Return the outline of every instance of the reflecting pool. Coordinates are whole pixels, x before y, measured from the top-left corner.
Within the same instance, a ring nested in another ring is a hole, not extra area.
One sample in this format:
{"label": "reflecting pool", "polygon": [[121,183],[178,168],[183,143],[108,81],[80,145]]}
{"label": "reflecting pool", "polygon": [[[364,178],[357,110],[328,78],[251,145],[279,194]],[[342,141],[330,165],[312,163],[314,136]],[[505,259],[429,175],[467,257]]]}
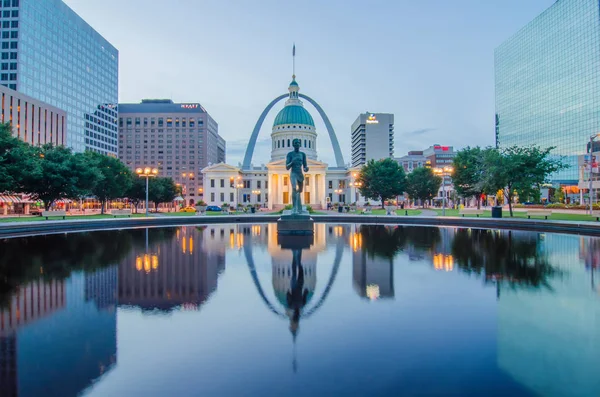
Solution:
{"label": "reflecting pool", "polygon": [[314,237],[278,240],[275,225],[238,225],[233,224],[64,234],[0,240],[0,396],[39,396],[533,396],[596,396],[600,395],[600,288],[596,269],[600,264],[600,239],[571,235],[450,228],[316,224]]}

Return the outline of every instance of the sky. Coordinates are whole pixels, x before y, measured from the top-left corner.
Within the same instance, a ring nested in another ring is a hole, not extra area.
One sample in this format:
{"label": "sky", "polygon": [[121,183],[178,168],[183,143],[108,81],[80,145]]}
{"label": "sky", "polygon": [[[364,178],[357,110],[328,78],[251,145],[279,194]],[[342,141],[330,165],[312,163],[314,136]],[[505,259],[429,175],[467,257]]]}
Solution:
{"label": "sky", "polygon": [[[494,49],[551,5],[556,0],[309,0],[301,1],[263,0],[63,0],[119,50],[119,102],[137,103],[144,98],[169,98],[176,102],[200,102],[219,125],[219,133],[227,140],[227,163],[237,165],[242,161],[250,135],[259,116],[270,101],[287,90],[292,74],[292,44],[296,43],[296,73],[301,92],[315,99],[325,111],[334,127],[346,162],[350,161],[350,126],[361,112],[393,113],[395,117],[395,157],[405,155],[408,151],[425,149],[433,144],[450,145],[457,149],[470,145],[493,145],[494,138]],[[261,130],[253,159],[255,166],[269,162],[271,128],[274,117],[283,106],[282,101],[269,114]],[[310,104],[304,103],[315,119],[318,136],[317,146],[320,160],[334,165],[334,155],[324,124]]]}

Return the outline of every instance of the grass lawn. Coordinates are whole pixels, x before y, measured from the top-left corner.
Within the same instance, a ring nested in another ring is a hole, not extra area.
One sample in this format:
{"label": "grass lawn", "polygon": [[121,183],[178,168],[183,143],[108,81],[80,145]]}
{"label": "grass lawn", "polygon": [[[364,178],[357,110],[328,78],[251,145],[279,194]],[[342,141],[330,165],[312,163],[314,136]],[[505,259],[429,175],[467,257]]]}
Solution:
{"label": "grass lawn", "polygon": [[[21,222],[46,221],[46,217],[36,216],[23,216],[19,217],[14,217],[0,218],[0,223]],[[84,220],[93,219],[106,219],[113,218],[113,216],[109,214],[103,215],[79,215],[67,216],[65,220],[77,220],[86,219]],[[63,220],[63,217],[49,217],[48,220]],[[132,217],[143,217],[145,214],[140,213],[138,214],[132,214]],[[127,218],[124,216],[119,216],[116,218]]]}
{"label": "grass lawn", "polygon": [[[555,220],[578,221],[596,221],[596,217],[584,214],[554,213],[548,217],[548,220]],[[513,218],[527,219],[526,212],[514,211],[513,214]],[[462,215],[459,215],[459,210],[450,209],[446,209],[446,216],[453,216],[457,217]],[[484,214],[479,217],[484,217],[491,218],[491,210],[484,210]],[[508,210],[503,210],[503,217],[508,219],[509,214]],[[440,216],[442,215],[442,209],[432,209]],[[535,216],[530,219],[544,219],[543,217],[539,216]],[[477,217],[474,215],[467,215],[464,217]]]}

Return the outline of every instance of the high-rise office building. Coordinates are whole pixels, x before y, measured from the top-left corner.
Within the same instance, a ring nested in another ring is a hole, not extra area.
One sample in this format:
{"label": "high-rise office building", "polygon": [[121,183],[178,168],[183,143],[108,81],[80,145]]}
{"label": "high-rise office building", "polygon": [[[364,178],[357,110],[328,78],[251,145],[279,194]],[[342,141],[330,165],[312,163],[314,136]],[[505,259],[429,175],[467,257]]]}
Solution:
{"label": "high-rise office building", "polygon": [[68,117],[67,132],[67,145],[78,151],[91,150],[106,154],[117,155],[117,149],[118,56],[118,51],[106,40],[61,0],[0,0],[0,13],[1,36],[0,41],[0,84],[65,111]]}
{"label": "high-rise office building", "polygon": [[210,164],[225,162],[226,141],[218,135],[218,124],[199,103],[175,103],[171,100],[153,99],[145,99],[139,104],[119,104],[119,158],[132,170],[141,167],[153,167],[158,168],[160,176],[169,177],[182,186],[184,198],[191,206],[203,197],[202,169]]}
{"label": "high-rise office building", "polygon": [[554,154],[564,156],[570,167],[552,176],[553,182],[559,184],[576,184],[578,178],[577,155],[585,152],[589,137],[600,132],[600,17],[600,6],[597,0],[559,0],[495,50],[496,126],[496,146],[501,147],[538,145],[544,148],[555,146]]}
{"label": "high-rise office building", "polygon": [[378,160],[386,158],[393,158],[394,150],[394,115],[383,113],[368,113],[360,114],[351,127],[352,157],[352,167],[362,166],[371,159]]}

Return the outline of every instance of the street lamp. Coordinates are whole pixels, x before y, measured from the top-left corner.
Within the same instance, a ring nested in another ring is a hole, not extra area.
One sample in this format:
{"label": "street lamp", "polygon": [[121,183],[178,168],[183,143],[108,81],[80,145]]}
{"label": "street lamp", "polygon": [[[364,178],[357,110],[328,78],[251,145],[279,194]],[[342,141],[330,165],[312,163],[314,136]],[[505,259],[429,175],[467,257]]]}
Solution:
{"label": "street lamp", "polygon": [[144,167],[146,168],[138,168],[136,169],[136,173],[138,176],[146,178],[146,190],[145,211],[145,215],[148,216],[149,186],[149,178],[152,177],[156,177],[158,173],[158,169],[156,168]]}
{"label": "street lamp", "polygon": [[593,163],[592,158],[593,160],[593,142],[594,142],[596,138],[600,137],[600,133],[590,136],[589,151],[588,165],[589,167],[589,201],[590,199],[589,207],[590,215],[594,214],[593,213],[593,209],[592,188],[592,179]]}
{"label": "street lamp", "polygon": [[446,216],[446,193],[445,189],[446,183],[446,178],[447,176],[451,176],[453,171],[454,171],[453,167],[447,166],[446,166],[442,168],[434,168],[433,171],[436,174],[442,176],[443,184],[442,182],[443,203],[443,207],[442,216]]}

